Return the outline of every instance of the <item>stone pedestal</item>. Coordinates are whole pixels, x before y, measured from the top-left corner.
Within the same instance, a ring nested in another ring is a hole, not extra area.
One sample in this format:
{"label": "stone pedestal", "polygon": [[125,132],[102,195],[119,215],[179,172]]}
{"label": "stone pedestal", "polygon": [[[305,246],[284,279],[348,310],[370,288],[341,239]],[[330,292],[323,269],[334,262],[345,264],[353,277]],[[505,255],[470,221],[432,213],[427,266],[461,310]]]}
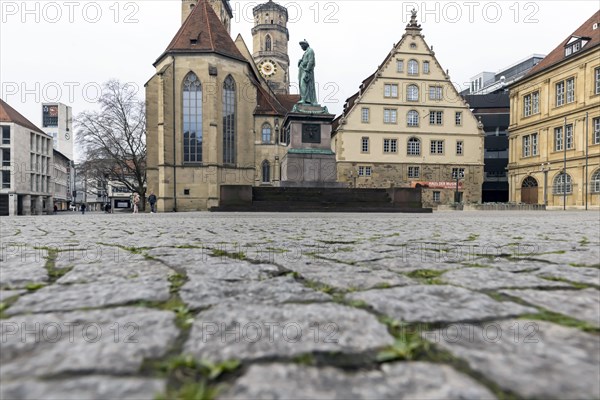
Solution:
{"label": "stone pedestal", "polygon": [[288,144],[287,151],[281,161],[281,179],[280,186],[287,187],[345,187],[345,185],[337,182],[337,173],[335,153],[331,149],[331,123],[336,116],[326,113],[326,108],[312,106],[298,106],[294,109],[299,111],[288,114],[283,123],[283,127]]}

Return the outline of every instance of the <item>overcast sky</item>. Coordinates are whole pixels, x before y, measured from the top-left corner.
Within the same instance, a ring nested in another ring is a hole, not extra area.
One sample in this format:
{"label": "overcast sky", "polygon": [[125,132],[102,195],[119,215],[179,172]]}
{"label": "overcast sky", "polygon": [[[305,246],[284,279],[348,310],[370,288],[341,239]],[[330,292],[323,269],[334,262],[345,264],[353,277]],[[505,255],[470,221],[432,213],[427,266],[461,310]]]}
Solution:
{"label": "overcast sky", "polygon": [[[292,81],[297,75],[297,63],[302,51],[297,44],[306,37],[317,54],[316,80],[319,86],[319,99],[333,113],[340,114],[346,98],[356,92],[360,83],[375,70],[402,35],[410,17],[410,9],[416,8],[426,42],[434,47],[436,56],[444,69],[448,69],[453,82],[462,89],[471,77],[483,71],[496,72],[532,54],[547,54],[594,13],[598,10],[598,1],[414,1],[334,1],[280,1],[289,8],[290,54]],[[75,115],[84,110],[95,108],[99,85],[112,78],[135,83],[140,87],[140,98],[144,96],[143,85],[154,73],[153,63],[164,50],[180,26],[180,0],[109,1],[14,1],[0,0],[0,96],[35,124],[41,125],[41,102],[60,101],[72,106]],[[232,24],[232,37],[241,33],[252,52],[252,7],[260,3],[247,1],[230,1],[235,14]]]}

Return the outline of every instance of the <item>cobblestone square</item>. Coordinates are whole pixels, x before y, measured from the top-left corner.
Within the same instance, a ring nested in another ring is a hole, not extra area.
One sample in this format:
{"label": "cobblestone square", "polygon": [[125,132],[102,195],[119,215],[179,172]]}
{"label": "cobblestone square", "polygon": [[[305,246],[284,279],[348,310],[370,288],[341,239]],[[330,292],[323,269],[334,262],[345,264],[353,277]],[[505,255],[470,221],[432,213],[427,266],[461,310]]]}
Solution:
{"label": "cobblestone square", "polygon": [[133,214],[65,213],[54,216],[2,218],[0,223],[1,245],[0,288],[0,399],[230,399],[367,399],[512,398],[599,399],[600,393],[600,222],[598,212],[506,212],[436,212],[432,214],[260,214],[230,213]]}

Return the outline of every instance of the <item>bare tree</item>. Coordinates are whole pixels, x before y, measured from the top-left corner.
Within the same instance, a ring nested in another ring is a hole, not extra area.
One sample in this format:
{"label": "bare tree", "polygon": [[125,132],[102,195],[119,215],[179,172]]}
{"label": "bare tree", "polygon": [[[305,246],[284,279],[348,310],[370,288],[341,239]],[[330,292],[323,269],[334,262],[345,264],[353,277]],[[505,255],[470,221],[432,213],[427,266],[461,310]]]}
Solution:
{"label": "bare tree", "polygon": [[79,114],[76,119],[77,133],[77,141],[83,150],[85,169],[91,174],[103,180],[119,182],[133,192],[139,193],[141,198],[141,208],[145,206],[146,166],[146,131],[145,104],[137,96],[138,87],[128,84],[123,84],[116,80],[110,80],[104,84],[102,94],[99,100],[100,111],[85,111]]}

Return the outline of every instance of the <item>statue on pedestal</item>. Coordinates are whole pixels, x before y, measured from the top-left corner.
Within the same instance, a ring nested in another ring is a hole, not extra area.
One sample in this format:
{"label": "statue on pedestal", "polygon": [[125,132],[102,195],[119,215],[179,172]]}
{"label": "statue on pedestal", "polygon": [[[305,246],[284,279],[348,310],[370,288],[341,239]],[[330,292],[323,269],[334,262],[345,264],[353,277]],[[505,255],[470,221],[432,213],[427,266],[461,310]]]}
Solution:
{"label": "statue on pedestal", "polygon": [[321,107],[317,99],[314,71],[316,63],[315,60],[315,53],[306,40],[304,40],[299,43],[303,50],[305,51],[298,63],[299,73],[298,77],[299,81],[299,88],[301,99],[294,107],[293,111],[296,112],[316,114],[324,113],[328,113],[328,112],[326,107]]}
{"label": "statue on pedestal", "polygon": [[305,52],[298,63],[299,71],[299,84],[301,99],[300,104],[318,105],[316,93],[314,74],[315,62],[315,53],[306,40],[302,40],[300,45]]}

